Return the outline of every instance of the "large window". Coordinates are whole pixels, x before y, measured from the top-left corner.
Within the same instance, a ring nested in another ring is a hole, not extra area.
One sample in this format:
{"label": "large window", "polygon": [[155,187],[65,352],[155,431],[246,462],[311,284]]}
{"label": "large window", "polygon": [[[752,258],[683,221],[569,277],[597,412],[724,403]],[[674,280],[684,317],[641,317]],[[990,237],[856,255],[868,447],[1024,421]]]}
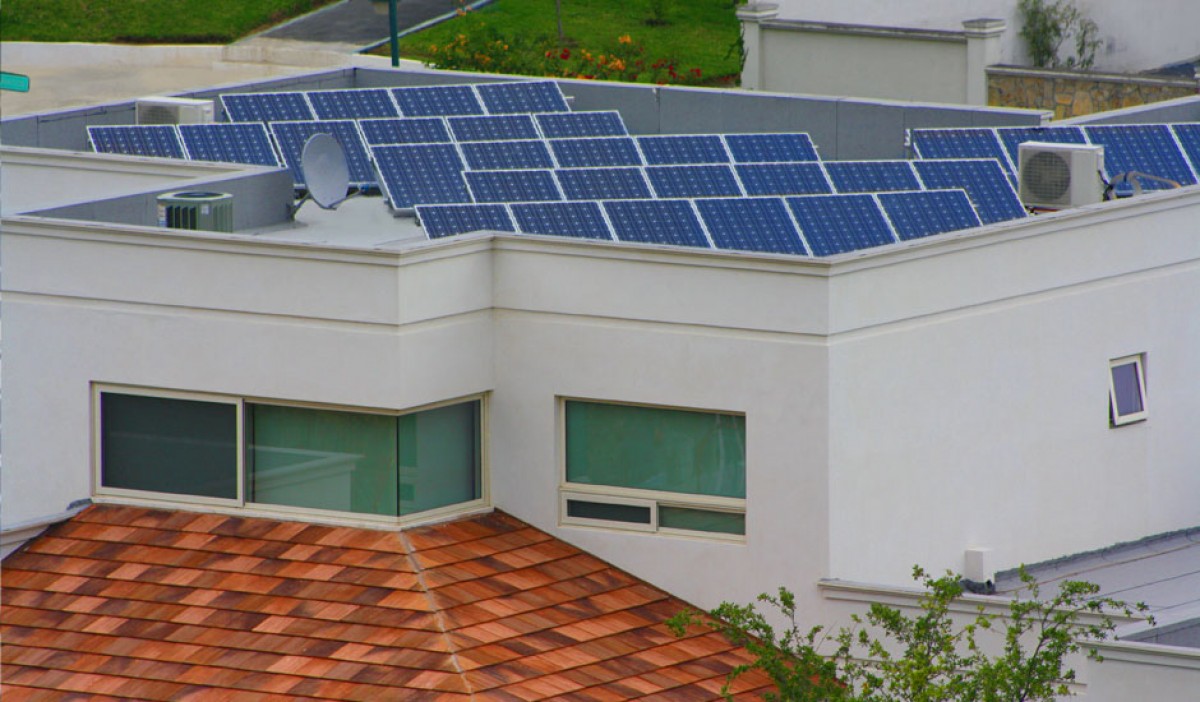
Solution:
{"label": "large window", "polygon": [[565,448],[565,479],[562,492],[562,517],[564,523],[700,535],[735,537],[745,534],[745,419],[743,415],[569,400],[564,402]]}
{"label": "large window", "polygon": [[155,395],[105,388],[98,393],[99,427],[99,492],[111,494],[157,493],[186,500],[230,500],[236,503],[403,518],[413,514],[477,502],[482,499],[481,400],[462,402],[406,413],[387,413],[339,410],[220,398]]}

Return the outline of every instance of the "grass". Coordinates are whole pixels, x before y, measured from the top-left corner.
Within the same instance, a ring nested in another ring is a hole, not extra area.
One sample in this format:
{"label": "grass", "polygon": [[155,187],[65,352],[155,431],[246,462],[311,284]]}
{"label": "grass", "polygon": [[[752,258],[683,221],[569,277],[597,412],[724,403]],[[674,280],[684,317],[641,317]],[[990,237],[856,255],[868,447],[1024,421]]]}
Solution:
{"label": "grass", "polygon": [[259,30],[327,4],[333,0],[4,0],[0,5],[0,41],[151,43],[228,43]]}
{"label": "grass", "polygon": [[[671,62],[681,75],[703,76],[703,80],[687,81],[711,85],[734,85],[741,71],[740,29],[733,0],[561,0],[564,40],[558,38],[554,0],[499,0],[483,8],[400,40],[402,56],[444,66],[445,49],[465,32],[480,31],[481,23],[493,39],[501,39],[504,51],[521,51],[532,55],[493,68],[526,68],[530,74],[564,75],[542,60],[549,48],[569,48],[578,55],[587,50],[593,56],[617,50],[618,37],[627,37],[623,46],[636,48],[648,63]],[[657,74],[647,70],[632,80],[650,82],[667,77],[663,71]],[[594,75],[630,81],[632,70],[620,75]],[[478,42],[470,41],[468,51],[478,53]],[[486,65],[472,66],[454,65],[458,68],[488,69]],[[384,45],[375,51],[386,56],[390,47]],[[682,82],[668,79],[659,82]]]}

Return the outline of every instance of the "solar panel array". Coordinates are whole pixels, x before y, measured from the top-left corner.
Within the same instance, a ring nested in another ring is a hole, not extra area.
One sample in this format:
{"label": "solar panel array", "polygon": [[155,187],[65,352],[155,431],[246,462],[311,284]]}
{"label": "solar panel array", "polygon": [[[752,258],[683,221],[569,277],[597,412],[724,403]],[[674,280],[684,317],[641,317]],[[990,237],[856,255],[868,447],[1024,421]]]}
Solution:
{"label": "solar panel array", "polygon": [[[1109,180],[1126,172],[1140,172],[1168,179],[1183,185],[1193,185],[1200,182],[1200,146],[1197,142],[1198,124],[1135,124],[1131,125],[1106,125],[912,130],[910,140],[915,155],[920,159],[995,158],[1009,174],[1015,174],[1019,166],[1019,144],[1031,141],[1054,143],[1100,145],[1104,147],[1105,174]],[[1139,182],[1145,189],[1160,189],[1172,186],[1160,182],[1143,179]],[[1133,187],[1127,186],[1118,190],[1130,191]]]}
{"label": "solar panel array", "polygon": [[91,126],[87,128],[90,143],[94,151],[101,153],[110,153],[130,155],[176,158],[184,158],[184,151],[175,127],[170,125],[142,125],[140,126]]}

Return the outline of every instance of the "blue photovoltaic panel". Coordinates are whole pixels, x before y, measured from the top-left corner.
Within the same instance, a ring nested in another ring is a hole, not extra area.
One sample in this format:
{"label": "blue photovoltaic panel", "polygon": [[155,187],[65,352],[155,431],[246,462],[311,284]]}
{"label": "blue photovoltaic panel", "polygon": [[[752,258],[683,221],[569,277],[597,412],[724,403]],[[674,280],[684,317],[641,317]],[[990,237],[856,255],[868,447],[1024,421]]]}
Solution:
{"label": "blue photovoltaic panel", "polygon": [[519,141],[470,142],[459,145],[468,168],[475,170],[516,169],[544,169],[553,168],[554,162],[544,141],[537,140]]}
{"label": "blue photovoltaic panel", "polygon": [[613,236],[601,210],[600,204],[596,202],[550,202],[546,203],[513,204],[510,209],[521,233],[563,236],[581,238],[611,240]]}
{"label": "blue photovoltaic panel", "polygon": [[1009,159],[1008,163],[1001,160],[1001,165],[1007,170],[1015,170],[1019,165],[1019,145],[1025,142],[1032,141],[1054,143],[1064,143],[1085,144],[1086,140],[1080,127],[1068,126],[1062,127],[1024,127],[998,128],[996,131],[1002,142]]}
{"label": "blue photovoltaic panel", "polygon": [[832,188],[826,175],[819,163],[782,163],[738,164],[736,169],[747,194],[753,196],[782,195],[826,194],[832,192]]}
{"label": "blue photovoltaic panel", "polygon": [[497,83],[477,85],[477,90],[489,114],[539,113],[544,112],[568,112],[569,108],[559,86],[554,81],[537,81],[531,82]]}
{"label": "blue photovoltaic panel", "polygon": [[725,140],[736,163],[791,162],[818,161],[819,157],[809,135],[802,133],[784,133],[780,134],[726,134]]}
{"label": "blue photovoltaic panel", "polygon": [[174,125],[139,125],[137,126],[89,126],[87,129],[94,152],[184,159],[185,155]]}
{"label": "blue photovoltaic panel", "polygon": [[623,241],[711,248],[701,225],[690,203],[684,200],[630,200],[604,202],[603,206],[617,238]]}
{"label": "blue photovoltaic panel", "polygon": [[528,202],[562,200],[562,198],[551,172],[546,170],[504,170],[500,171],[469,171],[463,172],[475,202]]}
{"label": "blue photovoltaic panel", "polygon": [[919,190],[921,186],[912,169],[910,160],[884,161],[854,161],[824,162],[825,168],[836,191],[840,193],[854,193]]}
{"label": "blue photovoltaic panel", "polygon": [[325,120],[334,119],[349,119],[397,117],[399,113],[387,90],[383,88],[309,91],[307,96],[317,119]]}
{"label": "blue photovoltaic panel", "polygon": [[783,200],[779,198],[719,198],[696,200],[696,204],[715,246],[719,249],[723,249],[807,255],[807,251]]}
{"label": "blue photovoltaic panel", "polygon": [[872,196],[863,194],[845,195],[820,195],[786,198],[787,202],[794,215],[804,237],[815,256],[825,256],[864,249],[896,242],[889,225]]}
{"label": "blue photovoltaic panel", "polygon": [[371,147],[381,181],[381,185],[394,209],[409,208],[416,204],[437,203],[461,203],[470,202],[471,198],[462,175],[463,164],[454,144],[421,144],[417,145],[392,145]]}
{"label": "blue photovoltaic panel", "polygon": [[515,228],[504,205],[483,204],[479,205],[463,204],[465,205],[420,205],[415,208],[421,225],[425,230],[428,238],[433,239],[476,231],[501,231],[514,232]]}
{"label": "blue photovoltaic panel", "polygon": [[208,124],[179,124],[180,135],[191,159],[201,161],[231,162],[269,166],[282,166],[276,154],[265,125],[261,123],[212,123]]}
{"label": "blue photovoltaic panel", "polygon": [[392,118],[359,120],[359,126],[367,145],[434,143],[450,143],[452,139],[444,119],[437,117],[425,118]]}
{"label": "blue photovoltaic panel", "polygon": [[403,116],[415,117],[462,115],[483,115],[484,109],[471,85],[457,85],[455,86],[429,86],[393,88],[391,93]]}
{"label": "blue photovoltaic panel", "polygon": [[281,92],[279,93],[252,93],[224,94],[220,96],[227,116],[233,122],[262,121],[266,122],[285,121],[304,121],[316,119],[304,94],[299,92]]}
{"label": "blue photovoltaic panel", "polygon": [[627,136],[628,132],[619,113],[615,111],[598,111],[596,112],[562,112],[536,114],[535,118],[544,138],[573,138],[607,136]]}
{"label": "blue photovoltaic panel", "polygon": [[655,166],[646,168],[646,173],[658,198],[682,198],[732,196],[741,196],[742,192],[731,168],[726,165],[691,165],[689,166]]}
{"label": "blue photovoltaic panel", "polygon": [[557,169],[555,173],[567,200],[595,200],[648,199],[653,197],[640,167],[613,167],[607,168]]}
{"label": "blue photovoltaic panel", "polygon": [[878,195],[879,201],[898,235],[904,241],[940,233],[978,227],[980,222],[964,190],[935,190],[903,193],[882,193]]}
{"label": "blue photovoltaic panel", "polygon": [[537,139],[541,138],[530,115],[490,115],[486,116],[464,116],[446,118],[455,141],[461,142],[484,141],[497,141],[521,139]]}
{"label": "blue photovoltaic panel", "polygon": [[1178,124],[1172,125],[1172,129],[1177,137],[1195,172],[1200,175],[1200,124],[1193,123],[1191,124]]}
{"label": "blue photovoltaic panel", "polygon": [[644,165],[633,139],[628,137],[600,137],[598,138],[564,139],[549,140],[548,142],[560,167],[564,168]]}
{"label": "blue photovoltaic panel", "polygon": [[637,141],[648,165],[671,165],[728,163],[730,158],[721,137],[716,135],[661,135],[637,137]]}
{"label": "blue photovoltaic panel", "polygon": [[912,144],[917,157],[923,159],[936,159],[997,158],[1004,164],[1007,159],[1003,147],[995,130],[990,128],[973,128],[951,129],[917,129],[912,131]]}
{"label": "blue photovoltaic panel", "polygon": [[[1127,172],[1136,171],[1172,180],[1182,185],[1196,185],[1195,177],[1168,126],[1160,124],[1148,125],[1090,126],[1083,128],[1091,143],[1105,146],[1104,165],[1110,179]],[[1144,189],[1167,189],[1170,185],[1147,179],[1138,179]],[[1127,190],[1132,193],[1132,185],[1125,184],[1117,191]]]}
{"label": "blue photovoltaic panel", "polygon": [[1027,216],[1010,179],[995,159],[947,160],[912,161],[926,189],[961,189],[966,191],[982,223],[987,224],[1021,218]]}
{"label": "blue photovoltaic panel", "polygon": [[284,162],[292,172],[295,183],[299,186],[305,186],[304,177],[300,168],[300,158],[307,140],[316,133],[327,133],[334,137],[342,147],[345,154],[349,171],[351,184],[360,187],[376,184],[376,177],[354,121],[349,120],[331,121],[282,122],[272,122],[269,126],[283,157]]}

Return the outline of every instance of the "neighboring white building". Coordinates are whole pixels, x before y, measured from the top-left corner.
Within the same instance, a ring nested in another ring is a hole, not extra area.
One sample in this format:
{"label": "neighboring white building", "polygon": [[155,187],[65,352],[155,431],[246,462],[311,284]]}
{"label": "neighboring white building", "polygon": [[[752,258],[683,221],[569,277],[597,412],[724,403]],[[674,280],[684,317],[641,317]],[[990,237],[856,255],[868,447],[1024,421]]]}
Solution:
{"label": "neighboring white building", "polygon": [[[373,198],[355,198],[333,213],[306,207],[290,222],[291,178],[281,171],[9,147],[3,154],[8,197],[2,241],[5,342],[3,367],[4,523],[10,528],[59,513],[74,500],[120,501],[392,527],[497,507],[703,607],[788,585],[817,623],[834,610],[816,583],[831,579],[905,587],[912,565],[962,571],[967,550],[987,552],[991,571],[1200,523],[1200,446],[1192,429],[1200,404],[1191,382],[1200,372],[1200,188],[1185,188],[825,258],[726,252],[485,232],[432,242]],[[657,123],[673,103],[705,118],[718,113],[727,132],[787,121],[811,100],[566,82],[577,109],[620,108],[630,123]],[[184,424],[211,420],[212,432],[183,438],[213,455],[211,481],[181,486],[105,453],[150,451],[138,436],[180,437],[153,419],[176,411]],[[156,194],[185,188],[234,192],[238,222],[230,235],[154,227]],[[810,131],[834,135],[824,152],[854,149],[855,110],[870,111],[882,125],[899,113],[910,127],[945,118],[937,108],[833,101]],[[83,114],[6,124],[9,144],[78,143]],[[1109,403],[1113,364],[1135,363],[1146,414],[1134,423],[1112,422]],[[317,419],[381,426],[352,448],[317,446],[302,438]],[[656,427],[654,458],[685,466],[648,490],[630,459],[651,440],[632,435],[631,425]],[[369,87],[409,80],[403,73],[349,71],[312,78],[324,87]],[[371,483],[377,445],[399,483]],[[1015,118],[1012,112],[978,111],[965,124]],[[399,511],[369,505],[388,494]],[[126,119],[116,107],[100,116],[110,123]],[[315,489],[305,475],[335,476]]]}

